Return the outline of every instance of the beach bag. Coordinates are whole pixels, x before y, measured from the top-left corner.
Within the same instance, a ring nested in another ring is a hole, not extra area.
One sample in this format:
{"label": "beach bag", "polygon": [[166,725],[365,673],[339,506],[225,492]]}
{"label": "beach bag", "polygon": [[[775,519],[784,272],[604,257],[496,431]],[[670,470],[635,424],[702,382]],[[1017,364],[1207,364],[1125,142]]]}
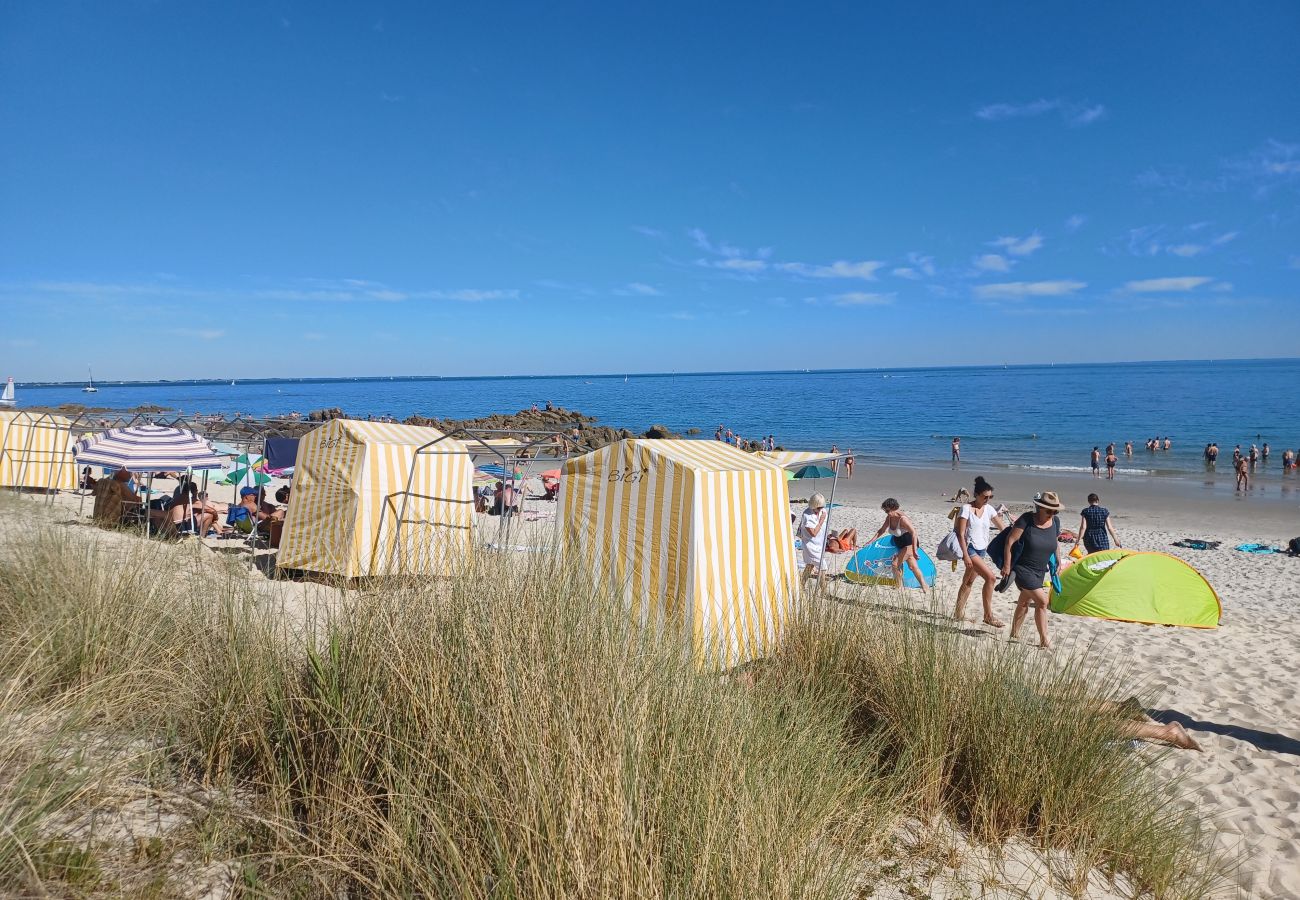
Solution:
{"label": "beach bag", "polygon": [[934,554],[938,560],[954,562],[963,558],[960,538],[954,530],[941,539]]}
{"label": "beach bag", "polygon": [[1300,556],[1300,537],[1294,537],[1288,543],[1288,547],[1287,552],[1289,556]]}

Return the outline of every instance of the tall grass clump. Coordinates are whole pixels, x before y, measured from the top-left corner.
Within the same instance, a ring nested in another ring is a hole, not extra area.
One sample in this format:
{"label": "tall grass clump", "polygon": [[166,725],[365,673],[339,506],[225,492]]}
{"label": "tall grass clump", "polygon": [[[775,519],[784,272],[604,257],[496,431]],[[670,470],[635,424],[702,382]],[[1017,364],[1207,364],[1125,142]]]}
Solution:
{"label": "tall grass clump", "polygon": [[1105,674],[1079,657],[1056,660],[1015,645],[978,643],[918,616],[893,614],[872,618],[842,611],[806,618],[785,643],[775,668],[791,680],[839,683],[852,692],[852,729],[877,752],[877,764],[917,815],[943,818],[960,825],[976,840],[994,845],[1022,838],[1045,850],[1067,850],[1071,871],[1055,874],[1080,889],[1094,869],[1125,876],[1140,892],[1162,897],[1205,897],[1221,884],[1222,862],[1210,851],[1210,834],[1200,819],[1176,798],[1153,766],[1159,753],[1139,753],[1124,733],[1123,693]]}
{"label": "tall grass clump", "polygon": [[[96,533],[31,525],[0,550],[0,675],[24,703],[50,708],[74,696],[77,727],[129,732],[159,745],[176,780],[197,782],[232,801],[191,830],[203,837],[184,851],[201,862],[237,857],[251,896],[636,897],[852,897],[866,865],[888,851],[889,837],[904,817],[954,823],[983,843],[1022,838],[1043,849],[1067,852],[1080,884],[1096,867],[1123,876],[1141,891],[1159,897],[1207,897],[1216,873],[1195,819],[1169,803],[1145,756],[1130,752],[1086,669],[1068,664],[1050,668],[1014,649],[993,650],[906,616],[865,616],[860,609],[808,607],[774,658],[743,676],[697,672],[678,633],[638,625],[608,591],[551,554],[479,553],[456,579],[388,580],[345,591],[267,581],[195,549],[96,540]],[[43,809],[39,765],[20,804],[27,842],[70,800],[56,797]],[[23,841],[0,849],[0,880],[23,858]]]}

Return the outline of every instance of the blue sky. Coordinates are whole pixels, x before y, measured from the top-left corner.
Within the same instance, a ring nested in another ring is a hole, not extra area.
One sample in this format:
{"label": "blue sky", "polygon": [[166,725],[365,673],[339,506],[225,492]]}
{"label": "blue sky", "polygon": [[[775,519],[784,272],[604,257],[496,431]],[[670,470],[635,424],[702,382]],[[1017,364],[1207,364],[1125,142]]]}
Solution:
{"label": "blue sky", "polygon": [[1179,2],[1063,4],[545,4],[72,2],[34,0],[0,6],[0,372],[21,380],[78,379],[88,363],[101,379],[223,377],[237,358],[248,375],[486,374],[795,368],[1297,355],[1300,333],[1300,3]]}

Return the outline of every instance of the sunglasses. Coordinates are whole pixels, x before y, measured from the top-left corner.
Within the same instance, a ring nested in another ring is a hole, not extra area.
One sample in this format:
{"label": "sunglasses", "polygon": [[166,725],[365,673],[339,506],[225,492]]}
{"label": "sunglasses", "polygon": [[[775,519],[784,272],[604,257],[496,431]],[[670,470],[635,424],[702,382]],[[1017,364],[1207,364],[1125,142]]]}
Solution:
{"label": "sunglasses", "polygon": [[988,500],[992,499],[994,496],[994,494],[990,492],[991,493],[986,493],[979,495],[979,499]]}

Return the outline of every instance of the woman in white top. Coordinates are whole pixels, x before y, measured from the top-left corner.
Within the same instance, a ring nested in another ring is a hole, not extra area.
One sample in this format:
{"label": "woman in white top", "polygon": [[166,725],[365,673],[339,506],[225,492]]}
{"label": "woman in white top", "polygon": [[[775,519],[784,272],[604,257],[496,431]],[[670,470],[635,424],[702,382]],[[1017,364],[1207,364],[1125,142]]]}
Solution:
{"label": "woman in white top", "polygon": [[977,577],[982,578],[983,623],[994,628],[1002,628],[1006,624],[992,613],[992,601],[994,586],[998,576],[990,562],[987,548],[992,536],[992,526],[996,524],[1000,530],[1006,525],[990,503],[994,494],[993,487],[981,476],[976,476],[972,502],[963,505],[955,522],[955,527],[965,568],[953,616],[955,620],[964,621],[964,609]]}
{"label": "woman in white top", "polygon": [[819,586],[823,584],[824,576],[823,552],[826,540],[826,525],[828,517],[824,495],[815,492],[809,500],[800,520],[799,532],[804,569],[803,578],[804,583],[816,571]]}

